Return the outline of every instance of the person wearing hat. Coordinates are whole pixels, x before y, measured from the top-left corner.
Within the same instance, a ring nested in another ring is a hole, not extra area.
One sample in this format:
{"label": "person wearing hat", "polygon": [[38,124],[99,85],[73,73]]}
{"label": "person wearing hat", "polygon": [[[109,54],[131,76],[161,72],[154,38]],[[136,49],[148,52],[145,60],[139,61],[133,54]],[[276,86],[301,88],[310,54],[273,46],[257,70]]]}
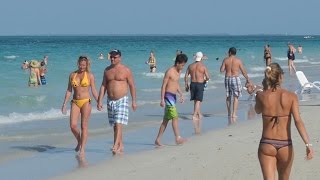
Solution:
{"label": "person wearing hat", "polygon": [[129,103],[129,99],[127,95],[129,89],[131,94],[132,102],[131,106],[134,112],[137,108],[136,99],[136,90],[133,75],[130,69],[126,66],[121,63],[121,51],[116,49],[109,52],[111,64],[106,68],[104,72],[103,81],[100,88],[97,106],[97,110],[101,111],[103,107],[103,98],[106,92],[107,94],[107,103],[108,117],[110,126],[113,126],[114,132],[114,143],[112,149],[113,154],[121,153],[124,147],[122,137],[122,133],[123,125],[128,125]]}
{"label": "person wearing hat", "polygon": [[[195,61],[191,64],[188,67],[186,71],[184,81],[185,79],[185,90],[188,92],[190,89],[190,101],[194,100],[194,111],[192,115],[192,120],[194,121],[195,129],[195,133],[198,134],[200,133],[200,122],[202,115],[200,109],[201,103],[203,99],[203,94],[205,85],[208,81],[210,78],[207,67],[202,63],[202,60],[204,56],[202,52],[197,52],[194,57]],[[189,75],[191,79],[190,87],[189,84]]]}
{"label": "person wearing hat", "polygon": [[31,60],[31,62],[29,64],[30,68],[29,83],[28,82],[29,87],[38,87],[36,86],[41,85],[40,76],[40,70],[39,72],[40,63],[36,60]]}

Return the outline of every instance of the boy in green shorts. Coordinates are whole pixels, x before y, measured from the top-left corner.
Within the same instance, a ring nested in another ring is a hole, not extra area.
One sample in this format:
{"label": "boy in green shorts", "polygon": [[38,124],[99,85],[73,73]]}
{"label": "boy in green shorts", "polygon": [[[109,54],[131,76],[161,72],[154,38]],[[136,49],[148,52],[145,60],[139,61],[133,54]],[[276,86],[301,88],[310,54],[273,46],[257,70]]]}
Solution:
{"label": "boy in green shorts", "polygon": [[169,121],[170,120],[172,120],[172,125],[175,137],[176,144],[183,144],[186,140],[181,137],[179,132],[178,125],[178,114],[175,106],[176,102],[176,94],[178,91],[180,98],[180,99],[181,104],[184,100],[179,84],[180,74],[184,66],[187,62],[188,58],[185,54],[180,54],[176,56],[175,65],[168,69],[165,74],[162,85],[161,90],[161,100],[160,105],[161,107],[165,107],[164,116],[162,124],[160,125],[159,132],[155,141],[156,146],[161,146],[160,140],[166,128]]}

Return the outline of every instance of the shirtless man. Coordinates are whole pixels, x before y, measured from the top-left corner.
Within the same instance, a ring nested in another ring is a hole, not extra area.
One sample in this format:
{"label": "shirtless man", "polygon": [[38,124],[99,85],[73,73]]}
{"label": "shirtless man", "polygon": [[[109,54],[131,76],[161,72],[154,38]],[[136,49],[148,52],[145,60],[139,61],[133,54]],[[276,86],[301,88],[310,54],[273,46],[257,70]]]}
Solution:
{"label": "shirtless man", "polygon": [[[246,78],[246,83],[250,83],[249,78],[241,60],[240,59],[236,57],[236,49],[235,47],[231,47],[228,52],[228,56],[224,59],[220,68],[221,73],[225,72],[225,80],[226,98],[226,102],[228,114],[228,117],[235,118],[237,117],[238,101],[239,96],[241,96],[241,90],[242,88],[240,79],[239,75],[241,71],[242,75]],[[234,98],[233,105],[233,109],[231,113],[231,96],[235,97]]]}
{"label": "shirtless man", "polygon": [[185,138],[184,140],[180,135],[178,127],[178,113],[175,106],[176,102],[176,93],[178,93],[180,97],[181,104],[184,100],[182,92],[180,88],[179,82],[181,71],[186,63],[188,59],[186,55],[184,54],[180,54],[176,56],[175,65],[169,68],[166,72],[163,81],[161,89],[161,94],[160,105],[161,107],[165,107],[165,110],[162,124],[160,126],[158,134],[155,141],[155,145],[160,146],[161,146],[160,140],[166,128],[169,121],[172,120],[172,126],[175,137],[176,144],[181,144],[185,142]]}
{"label": "shirtless man", "polygon": [[129,106],[128,97],[128,89],[130,89],[130,93],[132,98],[132,108],[134,112],[137,108],[136,101],[136,92],[133,75],[130,69],[126,66],[121,63],[121,52],[118,50],[113,50],[109,53],[110,55],[111,65],[106,68],[104,72],[103,80],[100,89],[99,96],[97,106],[97,110],[101,111],[103,104],[102,104],[105,93],[107,90],[107,104],[109,124],[113,126],[114,132],[114,143],[112,149],[113,154],[119,153],[123,151],[122,130],[122,126],[128,124],[128,110]]}
{"label": "shirtless man", "polygon": [[[185,79],[185,89],[187,93],[190,89],[191,98],[189,99],[192,101],[193,99],[194,103],[194,110],[192,118],[193,121],[199,121],[202,117],[201,111],[200,110],[200,106],[203,99],[203,93],[205,85],[205,83],[207,83],[210,78],[207,68],[201,61],[203,57],[204,57],[202,52],[197,52],[195,56],[195,62],[189,65],[186,71],[184,81]],[[195,133],[199,135],[200,131],[199,127],[195,126],[195,130],[196,130]],[[189,87],[189,79],[189,74],[191,78],[191,82]],[[194,122],[195,125],[198,123]]]}

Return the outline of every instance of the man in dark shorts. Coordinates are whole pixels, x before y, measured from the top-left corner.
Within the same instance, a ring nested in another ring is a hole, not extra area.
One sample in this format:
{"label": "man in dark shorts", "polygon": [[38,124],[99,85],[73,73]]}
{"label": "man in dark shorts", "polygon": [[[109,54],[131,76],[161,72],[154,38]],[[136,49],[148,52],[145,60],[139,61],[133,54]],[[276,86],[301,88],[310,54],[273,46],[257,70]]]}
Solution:
{"label": "man in dark shorts", "polygon": [[[191,64],[188,67],[185,74],[185,88],[187,92],[190,90],[191,98],[190,97],[191,102],[193,99],[194,103],[194,110],[192,119],[195,120],[199,120],[203,117],[202,116],[200,109],[200,105],[203,99],[203,94],[205,83],[207,83],[210,78],[207,68],[202,62],[201,60],[202,60],[204,56],[202,52],[197,52],[194,57],[195,61]],[[189,74],[190,76],[191,80],[190,87],[188,82],[189,78]]]}

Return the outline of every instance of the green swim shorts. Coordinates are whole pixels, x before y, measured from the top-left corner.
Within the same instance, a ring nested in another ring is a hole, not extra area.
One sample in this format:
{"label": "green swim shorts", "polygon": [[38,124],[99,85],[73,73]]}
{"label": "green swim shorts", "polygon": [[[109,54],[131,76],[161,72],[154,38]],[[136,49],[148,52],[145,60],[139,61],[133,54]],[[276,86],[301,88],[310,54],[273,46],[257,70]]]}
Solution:
{"label": "green swim shorts", "polygon": [[169,120],[171,120],[178,117],[178,113],[175,106],[166,106],[165,108],[165,112],[164,119]]}

